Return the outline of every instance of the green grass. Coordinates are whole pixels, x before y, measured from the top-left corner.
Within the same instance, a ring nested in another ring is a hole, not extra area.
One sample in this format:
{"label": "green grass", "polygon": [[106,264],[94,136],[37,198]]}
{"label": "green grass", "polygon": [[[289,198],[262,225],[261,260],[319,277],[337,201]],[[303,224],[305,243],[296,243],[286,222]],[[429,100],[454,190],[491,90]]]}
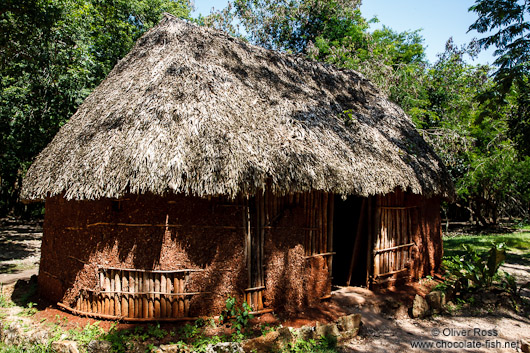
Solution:
{"label": "green grass", "polygon": [[530,226],[526,226],[516,232],[510,233],[496,234],[462,235],[451,237],[444,237],[444,255],[447,256],[461,255],[465,252],[462,248],[462,244],[468,244],[474,247],[480,252],[488,251],[492,243],[505,243],[507,252],[506,263],[518,264],[530,266]]}

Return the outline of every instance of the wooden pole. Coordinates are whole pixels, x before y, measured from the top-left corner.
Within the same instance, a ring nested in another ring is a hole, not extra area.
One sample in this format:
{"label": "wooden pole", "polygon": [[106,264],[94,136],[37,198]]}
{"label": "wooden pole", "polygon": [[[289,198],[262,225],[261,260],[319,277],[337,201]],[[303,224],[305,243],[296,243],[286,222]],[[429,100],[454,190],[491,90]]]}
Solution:
{"label": "wooden pole", "polygon": [[363,198],[361,206],[357,228],[356,236],[353,249],[352,254],[348,276],[348,279],[345,285],[349,286],[350,285],[354,267],[357,262],[357,259],[359,256],[361,245],[362,234],[364,214],[365,214],[366,198]]}
{"label": "wooden pole", "polygon": [[[304,192],[302,198],[303,196],[303,201],[305,216],[305,222],[306,228],[310,228],[310,209],[308,193]],[[305,249],[304,250],[305,256],[311,255],[310,250],[310,231],[311,230],[308,229],[304,230],[304,245]]]}
{"label": "wooden pole", "polygon": [[154,309],[154,317],[156,318],[160,318],[161,316],[161,297],[159,293],[161,288],[161,284],[160,279],[158,274],[153,273],[154,281],[154,292],[158,294],[154,294],[154,305],[153,303]]}
{"label": "wooden pole", "polygon": [[309,224],[310,229],[309,233],[310,233],[311,248],[310,255],[312,255],[316,253],[316,238],[314,230],[313,230],[315,222],[314,223],[315,215],[315,192],[311,190],[310,195],[310,226]]}
{"label": "wooden pole", "polygon": [[[170,299],[170,297],[167,298],[166,307],[166,317],[171,318],[172,316],[172,303]],[[167,286],[166,291],[167,293],[171,293],[172,291],[172,284],[171,275],[169,275],[166,279],[166,284]]]}
{"label": "wooden pole", "polygon": [[[135,301],[134,303],[135,295],[133,294],[129,296],[129,302],[128,309],[129,309],[128,313],[128,317],[132,318],[136,317],[135,312]],[[133,271],[129,271],[128,276],[129,274],[129,291],[133,293],[137,292],[136,291],[134,275],[135,274]]]}
{"label": "wooden pole", "polygon": [[[380,200],[380,196],[376,196],[376,213],[375,230],[374,234],[375,236],[375,248],[378,249],[380,248],[380,239],[382,230],[381,221],[381,215]],[[374,269],[373,273],[374,277],[378,275],[380,273],[379,269],[380,263],[380,258],[379,254],[370,254],[370,256],[374,256]]]}
{"label": "wooden pole", "polygon": [[328,248],[328,193],[323,193],[322,212],[322,225],[323,241],[323,245],[322,252],[325,253],[329,251]]}
{"label": "wooden pole", "polygon": [[[122,297],[121,310],[123,316],[127,316],[129,315],[128,296],[129,295],[123,295]],[[122,290],[125,292],[129,292],[129,288],[128,273],[124,271],[123,273],[122,271]]]}
{"label": "wooden pole", "polygon": [[[105,277],[102,271],[99,271],[99,290],[105,290]],[[104,299],[102,295],[99,295],[98,298],[98,313],[104,313]]]}
{"label": "wooden pole", "polygon": [[114,271],[114,282],[115,286],[114,289],[117,293],[114,294],[115,310],[115,315],[117,316],[121,316],[121,283],[120,272],[118,271]]}
{"label": "wooden pole", "polygon": [[265,230],[264,226],[266,225],[266,212],[265,214],[266,205],[264,196],[262,195],[260,198],[261,203],[260,212],[261,225],[260,230],[260,241],[259,245],[260,249],[259,250],[260,254],[259,259],[259,264],[260,272],[259,285],[264,286],[264,250],[265,234]]}
{"label": "wooden pole", "polygon": [[[105,297],[104,302],[104,312],[106,315],[110,315],[110,299],[109,294],[105,294],[104,297]],[[109,275],[110,275],[108,271],[105,271],[104,274],[104,285],[105,291],[110,291],[110,280]]]}
{"label": "wooden pole", "polygon": [[[143,316],[143,298],[139,295],[137,295],[135,301],[135,317],[138,318],[142,318]],[[143,290],[143,274],[136,272],[135,288],[135,292],[138,293]]]}
{"label": "wooden pole", "polygon": [[[179,296],[179,312],[181,316],[187,316],[185,312],[184,302],[184,298],[183,296]],[[180,293],[184,293],[185,291],[184,280],[181,278],[179,278],[179,285]]]}
{"label": "wooden pole", "polygon": [[[142,318],[148,318],[149,316],[149,312],[148,299],[147,295],[142,295]],[[142,290],[144,292],[149,292],[148,272],[143,272],[142,275],[142,285],[143,283]]]}
{"label": "wooden pole", "polygon": [[[166,296],[161,294],[160,299],[160,317],[166,317],[166,305],[167,307],[166,300]],[[166,276],[162,273],[161,275],[160,282],[160,291],[162,292],[166,292],[167,288]]]}
{"label": "wooden pole", "polygon": [[[150,294],[148,300],[148,317],[150,318],[154,318],[154,305],[155,299],[153,294]],[[154,282],[153,273],[148,273],[148,292],[153,292],[154,290]]]}
{"label": "wooden pole", "polygon": [[246,251],[247,261],[248,287],[252,287],[252,262],[251,264],[252,256],[251,231],[250,208],[248,194],[246,200],[246,205],[245,209],[246,213],[245,217],[246,229]]}
{"label": "wooden pole", "polygon": [[[173,296],[172,299],[173,303],[172,304],[172,317],[174,318],[179,317],[178,302],[178,297]],[[173,283],[174,283],[173,287],[173,291],[174,293],[178,293],[180,292],[178,276],[176,273],[173,278]]]}
{"label": "wooden pole", "polygon": [[[330,193],[328,201],[328,225],[327,234],[328,232],[327,239],[328,243],[327,244],[327,251],[329,252],[333,252],[333,233],[334,211],[334,194]],[[332,273],[333,255],[329,255],[331,256],[328,256],[328,267],[331,275]]]}
{"label": "wooden pole", "polygon": [[322,218],[323,214],[322,209],[322,200],[323,192],[319,191],[318,190],[317,197],[316,207],[317,221],[317,225],[318,231],[317,229],[318,239],[318,253],[323,253],[323,241],[323,231],[322,233],[323,226],[323,222]]}

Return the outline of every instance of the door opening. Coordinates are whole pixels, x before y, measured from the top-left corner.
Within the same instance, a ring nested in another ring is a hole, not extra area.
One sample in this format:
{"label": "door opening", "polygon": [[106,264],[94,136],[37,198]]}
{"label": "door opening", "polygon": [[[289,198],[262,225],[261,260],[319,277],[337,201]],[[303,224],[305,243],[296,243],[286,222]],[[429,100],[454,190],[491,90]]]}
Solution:
{"label": "door opening", "polygon": [[[334,225],[333,248],[335,252],[333,263],[332,274],[333,280],[332,284],[338,286],[344,286],[348,284],[353,286],[366,285],[367,275],[367,260],[368,238],[367,234],[368,222],[366,202],[363,211],[363,201],[365,198],[351,196],[344,200],[337,194],[334,199]],[[360,231],[358,235],[359,222],[362,218]]]}

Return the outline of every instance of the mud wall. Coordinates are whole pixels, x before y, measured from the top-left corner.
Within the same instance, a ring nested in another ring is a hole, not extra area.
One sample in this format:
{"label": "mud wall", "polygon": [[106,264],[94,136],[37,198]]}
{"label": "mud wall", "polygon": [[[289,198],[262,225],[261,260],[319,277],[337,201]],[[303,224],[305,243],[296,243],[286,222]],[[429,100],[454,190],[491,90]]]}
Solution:
{"label": "mud wall", "polygon": [[[40,294],[49,300],[73,305],[81,288],[97,288],[97,266],[154,270],[201,269],[205,271],[192,273],[186,292],[208,292],[193,297],[190,306],[190,316],[220,314],[228,295],[234,296],[241,302],[248,283],[244,245],[245,233],[241,205],[215,198],[210,200],[179,195],[163,197],[151,195],[128,195],[119,201],[107,199],[91,201],[68,201],[60,196],[47,198],[39,282]],[[300,205],[292,205],[285,209],[272,228],[266,230],[264,263],[266,287],[264,297],[265,307],[290,311],[299,310],[305,306],[318,303],[318,299],[329,292],[329,275],[326,268],[315,259],[304,259],[304,208]]]}
{"label": "mud wall", "polygon": [[414,260],[411,275],[413,279],[418,279],[429,275],[433,275],[440,272],[443,254],[443,245],[441,224],[440,203],[440,198],[425,198],[418,195],[407,195],[407,204],[411,206],[417,206],[412,214],[413,236],[414,242],[416,243]]}

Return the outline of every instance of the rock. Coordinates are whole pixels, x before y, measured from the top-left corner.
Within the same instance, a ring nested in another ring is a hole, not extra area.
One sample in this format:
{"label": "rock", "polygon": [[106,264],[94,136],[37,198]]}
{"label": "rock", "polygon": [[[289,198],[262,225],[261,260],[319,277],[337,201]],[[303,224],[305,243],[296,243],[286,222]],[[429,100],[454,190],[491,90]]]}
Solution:
{"label": "rock", "polygon": [[408,309],[405,305],[400,305],[400,307],[396,309],[396,310],[394,313],[392,318],[395,319],[407,319],[409,318]]}
{"label": "rock", "polygon": [[429,309],[429,306],[427,302],[424,298],[419,295],[416,295],[414,299],[412,310],[412,317],[415,318],[421,318],[425,317],[428,313]]}
{"label": "rock", "polygon": [[79,353],[79,351],[77,347],[77,342],[73,341],[69,341],[65,340],[66,341],[60,341],[52,342],[51,347],[52,352],[59,353]]}
{"label": "rock", "polygon": [[521,351],[524,353],[530,353],[530,344],[526,341],[525,340],[521,340]]}
{"label": "rock", "polygon": [[214,345],[211,344],[207,346],[206,351],[206,353],[244,353],[244,351],[240,343],[234,342],[222,342]]}
{"label": "rock", "polygon": [[48,331],[44,330],[38,330],[33,333],[29,339],[30,343],[34,345],[46,345],[50,337],[50,333]]}
{"label": "rock", "polygon": [[104,341],[94,340],[90,342],[89,343],[87,347],[87,352],[90,353],[111,353],[112,343],[108,341]]}
{"label": "rock", "polygon": [[315,328],[311,326],[302,326],[298,331],[298,333],[297,337],[299,340],[308,341],[308,340],[313,338],[314,336],[314,334]]}
{"label": "rock", "polygon": [[155,349],[155,353],[193,353],[192,349],[187,347],[183,347],[176,344],[169,344],[165,345],[160,345],[156,351]]}
{"label": "rock", "polygon": [[4,326],[5,325],[0,325],[0,341],[7,345],[11,345],[16,346],[21,345],[23,342],[24,333],[24,329],[20,323],[16,322],[13,322],[8,325]]}
{"label": "rock", "polygon": [[361,323],[361,314],[352,314],[350,315],[341,317],[336,321],[337,327],[340,333],[340,339],[349,339],[354,337],[358,334]]}
{"label": "rock", "polygon": [[280,349],[278,340],[280,336],[279,331],[272,331],[263,336],[258,337],[251,339],[246,340],[242,342],[242,347],[245,352],[249,352],[264,353],[273,351],[277,351]]}
{"label": "rock", "polygon": [[325,324],[321,324],[317,321],[315,329],[314,338],[317,339],[321,337],[333,337],[337,338],[341,335],[335,323]]}
{"label": "rock", "polygon": [[296,342],[296,338],[293,334],[290,328],[286,327],[282,327],[277,330],[278,334],[277,341],[281,349],[287,348],[289,344],[293,344]]}
{"label": "rock", "polygon": [[437,313],[441,312],[446,303],[445,300],[445,296],[443,292],[439,291],[433,291],[429,293],[428,293],[425,298],[429,306],[432,310],[433,312]]}
{"label": "rock", "polygon": [[133,340],[134,341],[130,341],[126,344],[128,345],[127,349],[128,348],[127,352],[130,353],[145,353],[148,349],[149,348],[147,343],[135,341]]}

